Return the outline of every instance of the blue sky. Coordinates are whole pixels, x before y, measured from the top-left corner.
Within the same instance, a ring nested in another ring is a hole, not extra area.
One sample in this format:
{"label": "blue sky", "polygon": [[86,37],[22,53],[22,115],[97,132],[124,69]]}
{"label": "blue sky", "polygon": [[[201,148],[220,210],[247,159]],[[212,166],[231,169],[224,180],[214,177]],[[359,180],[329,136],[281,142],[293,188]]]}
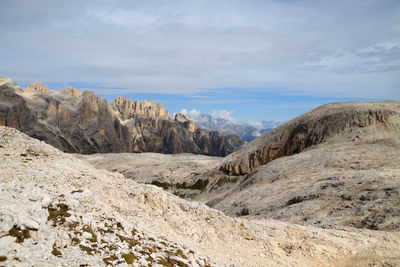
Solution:
{"label": "blue sky", "polygon": [[270,0],[158,1],[113,1],[1,0],[0,33],[2,37],[0,44],[0,75],[7,75],[24,87],[31,82],[39,81],[56,90],[68,85],[81,89],[90,89],[111,101],[118,94],[141,100],[150,99],[160,102],[172,113],[184,109],[195,109],[204,113],[216,111],[226,111],[239,122],[268,119],[290,119],[319,105],[330,102],[354,100],[400,100],[400,2],[396,0],[342,0],[332,1],[298,0],[287,1]]}

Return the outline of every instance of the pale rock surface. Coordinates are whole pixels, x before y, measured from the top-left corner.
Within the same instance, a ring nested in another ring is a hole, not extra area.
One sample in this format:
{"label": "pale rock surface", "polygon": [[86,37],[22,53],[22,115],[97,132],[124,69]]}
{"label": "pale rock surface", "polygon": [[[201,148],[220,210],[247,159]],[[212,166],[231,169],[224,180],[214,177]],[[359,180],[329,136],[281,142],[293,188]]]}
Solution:
{"label": "pale rock surface", "polygon": [[33,83],[28,86],[25,91],[26,91],[26,93],[43,92],[45,93],[50,91],[46,86],[39,82],[35,82],[37,83]]}
{"label": "pale rock surface", "polygon": [[69,87],[67,87],[63,89],[60,92],[60,93],[65,94],[70,97],[73,98],[77,99],[82,96],[82,93],[78,90],[75,88]]}
{"label": "pale rock surface", "polygon": [[135,266],[168,266],[166,262],[188,266],[273,266],[390,266],[400,265],[400,234],[366,230],[354,230],[342,231],[295,225],[272,220],[261,221],[227,217],[222,213],[201,204],[180,199],[154,186],[139,184],[116,173],[96,169],[84,162],[61,152],[42,142],[32,139],[12,128],[0,127],[0,226],[0,258],[6,266],[75,266],[82,265],[95,266],[109,264],[123,266],[132,261]]}
{"label": "pale rock surface", "polygon": [[224,172],[230,175],[242,175],[250,173],[252,170],[277,158],[284,156],[288,156],[299,153],[305,149],[312,146],[341,136],[344,138],[356,138],[355,130],[362,133],[364,127],[378,125],[382,126],[377,134],[385,134],[389,131],[396,131],[400,123],[400,102],[390,101],[385,102],[356,102],[334,103],[323,105],[292,120],[279,126],[253,141],[247,144],[237,151],[227,156],[222,164],[220,169]]}
{"label": "pale rock surface", "polygon": [[[237,176],[237,182],[218,195],[208,195],[208,205],[223,211],[230,215],[258,218],[271,218],[300,224],[339,229],[347,227],[365,228],[379,230],[400,231],[400,102],[389,101],[387,102],[352,102],[327,104],[296,118],[264,135],[223,160],[220,170],[231,174],[250,173],[244,176]],[[225,175],[214,170],[213,177],[220,177]]]}
{"label": "pale rock surface", "polygon": [[[298,154],[279,157],[266,164],[257,167],[247,175],[240,176],[227,174],[217,170],[231,160],[232,156],[223,159],[182,155],[178,157],[164,156],[159,158],[147,153],[141,159],[124,155],[96,155],[83,158],[95,166],[122,173],[126,177],[144,183],[153,183],[181,197],[193,199],[203,202],[232,216],[243,216],[260,219],[269,218],[288,222],[325,228],[344,229],[351,227],[390,231],[400,231],[400,127],[399,102],[381,102],[369,103],[351,102],[325,105],[299,117],[281,127],[278,142],[292,135],[293,129],[308,129],[306,135],[295,134],[291,142],[292,146],[304,146]],[[240,158],[253,158],[255,154],[248,156],[242,152],[255,150],[254,144],[258,142],[260,147],[270,145],[261,143],[265,139],[276,138],[277,133],[267,135],[256,142],[250,144],[234,154]],[[322,143],[311,145],[304,140],[313,136]],[[198,162],[205,162],[201,166],[197,166]],[[312,128],[308,125],[320,125]],[[184,122],[185,117],[179,119]]]}
{"label": "pale rock surface", "polygon": [[82,159],[97,168],[120,173],[124,175],[124,177],[132,179],[140,183],[157,185],[174,194],[180,196],[187,198],[194,197],[202,193],[202,190],[208,185],[208,180],[202,175],[211,169],[218,167],[223,158],[210,156],[189,154],[185,153],[172,155],[156,153],[142,153],[138,154],[132,153],[108,153],[106,154],[98,154],[86,155],[74,154],[75,157]]}
{"label": "pale rock surface", "polygon": [[271,218],[294,223],[330,228],[343,229],[347,227],[367,228],[377,230],[400,231],[400,141],[386,138],[374,141],[358,141],[335,144],[320,144],[295,155],[279,158],[265,165],[259,167],[243,179],[240,184],[212,200],[208,204],[213,207],[223,211],[230,215],[257,218]]}
{"label": "pale rock surface", "polygon": [[177,113],[175,116],[175,121],[181,124],[191,132],[194,132],[196,129],[197,128],[193,121],[191,121],[188,117],[181,113]]}

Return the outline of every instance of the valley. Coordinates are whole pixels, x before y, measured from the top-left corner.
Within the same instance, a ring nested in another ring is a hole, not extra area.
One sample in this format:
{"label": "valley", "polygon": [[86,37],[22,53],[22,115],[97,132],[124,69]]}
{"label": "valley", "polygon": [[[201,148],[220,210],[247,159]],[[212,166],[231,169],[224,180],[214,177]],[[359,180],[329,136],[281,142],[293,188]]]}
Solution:
{"label": "valley", "polygon": [[32,138],[12,128],[0,126],[0,180],[2,193],[0,197],[0,255],[4,265],[71,265],[104,266],[108,265],[161,266],[362,266],[370,264],[377,266],[397,265],[400,257],[399,233],[361,229],[334,230],[288,223],[270,219],[264,220],[233,218],[199,203],[181,199],[153,185],[143,185],[114,172],[96,169],[83,161]]}
{"label": "valley", "polygon": [[[89,92],[82,93],[72,88],[53,93],[42,84],[34,84],[24,90],[8,79],[2,78],[0,105],[0,180],[2,193],[0,197],[0,258],[7,265],[46,265],[187,266],[395,266],[400,263],[400,103],[395,101],[330,103],[314,109],[275,128],[247,144],[231,146],[235,138],[203,130],[179,112],[172,120],[160,105],[149,102],[142,103],[119,97],[111,105]],[[157,138],[137,150],[131,148],[152,135]],[[71,98],[76,98],[78,109],[71,106]]]}

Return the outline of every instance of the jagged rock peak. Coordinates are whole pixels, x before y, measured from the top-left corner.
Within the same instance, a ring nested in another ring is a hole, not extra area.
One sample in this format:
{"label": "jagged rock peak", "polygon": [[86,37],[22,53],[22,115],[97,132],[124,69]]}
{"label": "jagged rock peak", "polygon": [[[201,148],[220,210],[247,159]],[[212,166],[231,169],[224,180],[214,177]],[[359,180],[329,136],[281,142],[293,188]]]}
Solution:
{"label": "jagged rock peak", "polygon": [[162,105],[156,102],[149,100],[145,100],[143,106],[144,111],[146,116],[148,117],[152,117],[153,118],[157,116],[161,117],[165,117],[168,116],[168,113]]}
{"label": "jagged rock peak", "polygon": [[4,76],[0,76],[0,86],[4,84],[8,84],[9,83],[13,86],[17,86],[17,85],[11,78]]}
{"label": "jagged rock peak", "polygon": [[[178,124],[169,115],[163,106],[153,101],[132,101],[127,98],[119,97],[111,104],[101,97],[97,97],[92,91],[84,91],[79,98],[69,97],[69,95],[80,95],[75,89],[69,88],[57,92],[49,90],[49,93],[38,93],[36,88],[43,89],[39,84],[32,84],[27,93],[19,87],[8,82],[0,87],[0,125],[11,126],[19,129],[30,135],[47,142],[65,151],[85,153],[105,152],[145,152],[178,153],[184,152],[201,153],[218,156],[224,156],[232,152],[234,148],[220,136],[213,139],[207,132],[203,132],[198,129],[192,133],[194,126]],[[191,136],[198,131],[199,135]],[[53,129],[60,129],[60,131],[53,131]]]}
{"label": "jagged rock peak", "polygon": [[70,97],[74,98],[78,98],[82,96],[82,93],[78,90],[75,88],[69,87],[65,87],[67,88],[62,89],[60,92],[69,96]]}
{"label": "jagged rock peak", "polygon": [[194,122],[190,120],[187,116],[181,113],[176,113],[175,117],[175,121],[181,124],[191,132],[194,132],[197,128],[197,127]]}
{"label": "jagged rock peak", "polygon": [[149,118],[153,118],[160,117],[165,118],[168,114],[164,107],[160,104],[156,102],[149,100],[145,100],[143,104],[137,100],[133,102],[127,97],[117,96],[115,100],[113,101],[112,106],[116,111],[120,112],[122,119],[127,119],[131,118],[133,114],[144,116]]}
{"label": "jagged rock peak", "polygon": [[137,100],[136,100],[132,103],[134,103],[134,108],[135,112],[143,110],[143,107],[141,102]]}
{"label": "jagged rock peak", "polygon": [[131,102],[130,98],[121,96],[117,96],[113,102],[113,104],[115,103],[117,105],[132,105],[132,100]]}
{"label": "jagged rock peak", "polygon": [[175,121],[179,123],[183,123],[189,121],[189,118],[185,115],[181,113],[176,113],[175,117]]}
{"label": "jagged rock peak", "polygon": [[50,90],[46,86],[39,82],[35,82],[37,83],[33,83],[28,86],[25,91],[28,92],[49,92]]}
{"label": "jagged rock peak", "polygon": [[134,109],[134,105],[131,100],[127,97],[117,96],[114,101],[113,100],[112,106],[115,110],[119,111],[121,115],[123,120],[130,118],[130,115]]}
{"label": "jagged rock peak", "polygon": [[93,91],[91,90],[86,90],[83,92],[83,96],[86,97],[96,97]]}

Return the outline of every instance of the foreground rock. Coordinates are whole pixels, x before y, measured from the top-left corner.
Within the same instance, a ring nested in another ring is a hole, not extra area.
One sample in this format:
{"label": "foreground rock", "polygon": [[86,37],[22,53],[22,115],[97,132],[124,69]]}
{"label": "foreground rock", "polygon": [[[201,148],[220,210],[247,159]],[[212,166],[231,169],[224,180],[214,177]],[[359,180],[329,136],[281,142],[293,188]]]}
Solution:
{"label": "foreground rock", "polygon": [[370,264],[376,266],[392,266],[400,264],[400,234],[370,231],[344,231],[326,230],[289,224],[271,220],[255,221],[228,217],[201,204],[188,202],[178,198],[156,187],[141,185],[118,174],[96,169],[80,160],[65,154],[42,142],[32,139],[12,128],[0,127],[0,181],[1,185],[0,204],[0,258],[5,265],[22,265],[49,266],[72,265],[94,266],[110,264],[117,265],[158,266],[219,266],[225,264],[234,264],[238,266],[269,266],[273,265],[300,266],[364,266]]}
{"label": "foreground rock", "polygon": [[37,139],[42,140],[65,152],[89,154],[93,153],[124,152],[141,152],[178,153],[186,152],[219,156],[224,156],[234,151],[241,143],[236,141],[235,136],[225,137],[217,132],[208,132],[199,128],[182,114],[177,114],[175,119],[170,118],[163,106],[147,99],[143,104],[139,101],[132,102],[129,98],[117,97],[111,105],[105,99],[95,96],[92,91],[86,91],[82,93],[76,89],[68,87],[58,92],[50,90],[42,84],[38,83],[32,84],[25,90],[17,86],[13,81],[6,77],[0,77],[0,125],[16,128]]}

